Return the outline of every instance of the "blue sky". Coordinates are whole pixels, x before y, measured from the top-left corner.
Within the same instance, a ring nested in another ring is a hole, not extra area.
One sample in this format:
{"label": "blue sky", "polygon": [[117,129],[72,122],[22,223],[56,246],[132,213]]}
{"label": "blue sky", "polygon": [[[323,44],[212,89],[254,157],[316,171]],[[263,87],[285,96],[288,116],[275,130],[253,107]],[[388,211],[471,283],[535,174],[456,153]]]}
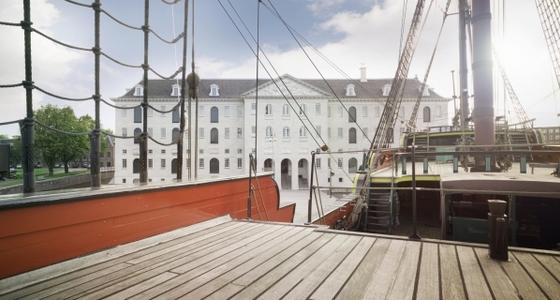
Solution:
{"label": "blue sky", "polygon": [[[392,78],[396,66],[400,27],[401,0],[273,0],[287,21],[347,73],[356,78],[361,64],[367,64],[369,78]],[[521,0],[507,0],[506,34],[499,47],[503,50],[502,60],[519,95],[530,116],[539,118],[537,125],[558,125],[560,120],[556,115],[560,110],[560,93],[555,93],[551,67],[533,1]],[[253,57],[215,0],[196,0],[196,58],[201,77],[250,78],[254,76],[255,61]],[[64,95],[81,97],[93,94],[93,54],[66,49],[34,35],[33,40],[34,79],[37,85]],[[93,46],[93,15],[91,9],[74,6],[62,0],[32,0],[34,26],[68,43],[88,47]],[[303,55],[290,35],[266,9],[261,9],[261,39],[263,47],[281,73],[289,73],[297,77],[314,78],[320,77]],[[141,64],[143,57],[143,33],[125,28],[102,16],[102,49],[114,57],[133,64]],[[457,69],[457,17],[449,17],[429,83],[439,93],[448,97],[452,95],[450,70]],[[0,83],[20,82],[23,77],[22,29],[0,27]],[[124,68],[102,58],[102,95],[106,98],[118,97],[143,77],[141,70]],[[411,68],[410,77],[423,76],[442,17],[441,9],[445,6],[445,0],[435,0]],[[181,58],[181,42],[174,48],[151,37],[150,50],[150,65],[163,74],[172,74]],[[138,26],[143,23],[143,0],[105,0],[102,7],[123,21]],[[25,109],[22,89],[0,90],[0,122],[24,117]],[[152,28],[165,37],[173,36],[172,7],[157,0],[150,0],[150,22]],[[0,5],[0,20],[18,22],[22,17],[21,0],[1,0]],[[256,0],[231,0],[251,29],[255,28]],[[173,7],[176,34],[182,30],[183,3]],[[112,128],[114,121],[114,111],[102,105],[103,127]],[[54,100],[35,92],[35,107],[48,103],[66,105],[71,103]],[[327,77],[338,78],[342,76],[316,57],[313,57]],[[72,105],[78,114],[92,114],[92,102]],[[17,134],[17,127],[0,128],[0,133]],[[408,5],[409,21],[416,1],[410,0]],[[497,106],[503,112],[503,103],[498,101]],[[86,4],[91,1],[75,0]]]}

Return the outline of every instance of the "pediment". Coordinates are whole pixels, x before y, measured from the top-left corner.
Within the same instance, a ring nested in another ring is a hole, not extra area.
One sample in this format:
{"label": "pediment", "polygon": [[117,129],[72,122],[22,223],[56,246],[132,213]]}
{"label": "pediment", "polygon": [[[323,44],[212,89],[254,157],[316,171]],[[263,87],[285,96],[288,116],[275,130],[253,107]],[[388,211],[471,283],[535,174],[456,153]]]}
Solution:
{"label": "pediment", "polygon": [[[310,97],[328,97],[332,95],[312,85],[297,79],[289,75],[283,75],[280,80],[275,78],[276,84],[270,80],[258,86],[259,93],[259,97],[282,97],[282,92],[286,97],[290,98],[290,92],[295,98]],[[255,97],[255,89],[253,89],[243,94],[243,97],[247,98],[251,98]],[[280,90],[277,88],[280,87]]]}

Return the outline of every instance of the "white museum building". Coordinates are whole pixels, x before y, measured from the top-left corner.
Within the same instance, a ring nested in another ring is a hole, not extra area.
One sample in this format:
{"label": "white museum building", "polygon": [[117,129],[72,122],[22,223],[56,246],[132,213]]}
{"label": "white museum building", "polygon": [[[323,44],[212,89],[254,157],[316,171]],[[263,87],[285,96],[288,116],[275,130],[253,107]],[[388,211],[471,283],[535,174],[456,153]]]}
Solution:
{"label": "white museum building", "polygon": [[[286,74],[279,80],[261,80],[258,88],[258,111],[255,103],[256,88],[254,79],[202,79],[199,86],[198,127],[198,153],[196,159],[197,179],[217,178],[249,174],[249,155],[254,149],[255,133],[257,137],[257,172],[274,172],[274,177],[281,189],[300,189],[308,187],[311,170],[311,153],[326,143],[332,152],[362,150],[369,148],[391,86],[391,79],[366,79],[362,69],[362,78],[358,80],[327,79],[328,85],[322,79],[298,79]],[[333,154],[329,156],[325,155],[318,156],[316,162],[319,185],[350,186],[352,177],[362,163],[363,153]],[[162,146],[148,140],[148,177],[150,182],[170,182],[176,178],[177,145]],[[115,184],[137,182],[139,178],[139,145],[136,139],[117,139],[115,143]],[[449,109],[452,99],[442,97],[430,89],[425,89],[417,118],[417,130],[449,124]],[[148,134],[157,141],[168,144],[179,137],[180,110],[168,113],[160,113],[148,108]],[[151,105],[161,111],[171,110],[179,101],[180,88],[175,80],[154,80],[148,82],[148,100]],[[412,111],[422,84],[416,79],[408,79],[396,127],[394,131],[394,146],[398,146],[401,134]],[[133,136],[140,134],[142,129],[142,110],[139,108],[115,111],[115,132],[120,135]],[[138,84],[121,97],[112,99],[118,106],[139,106],[143,97],[143,86]],[[186,152],[183,176],[185,179],[188,166]],[[258,126],[255,130],[255,111],[258,112]],[[184,151],[188,149],[186,133],[184,138]],[[193,131],[193,163],[195,163],[194,135]]]}

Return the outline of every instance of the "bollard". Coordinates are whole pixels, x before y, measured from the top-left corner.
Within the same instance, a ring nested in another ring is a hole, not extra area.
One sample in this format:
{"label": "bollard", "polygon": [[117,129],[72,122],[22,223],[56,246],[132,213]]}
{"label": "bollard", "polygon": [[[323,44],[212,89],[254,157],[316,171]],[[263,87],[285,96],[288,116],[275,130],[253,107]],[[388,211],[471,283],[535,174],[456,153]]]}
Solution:
{"label": "bollard", "polygon": [[505,213],[507,202],[502,200],[488,200],[488,203],[490,211],[488,214],[489,246],[489,254],[492,259],[507,261],[508,259],[508,219]]}

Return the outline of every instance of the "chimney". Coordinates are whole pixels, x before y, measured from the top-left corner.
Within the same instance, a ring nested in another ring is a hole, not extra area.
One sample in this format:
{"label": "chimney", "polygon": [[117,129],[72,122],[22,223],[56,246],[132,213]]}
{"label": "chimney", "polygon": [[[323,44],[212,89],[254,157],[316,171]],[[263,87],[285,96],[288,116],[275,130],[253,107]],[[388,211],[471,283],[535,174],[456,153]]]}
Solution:
{"label": "chimney", "polygon": [[362,64],[360,68],[360,72],[361,76],[360,77],[360,82],[364,83],[367,82],[367,68],[365,64]]}

